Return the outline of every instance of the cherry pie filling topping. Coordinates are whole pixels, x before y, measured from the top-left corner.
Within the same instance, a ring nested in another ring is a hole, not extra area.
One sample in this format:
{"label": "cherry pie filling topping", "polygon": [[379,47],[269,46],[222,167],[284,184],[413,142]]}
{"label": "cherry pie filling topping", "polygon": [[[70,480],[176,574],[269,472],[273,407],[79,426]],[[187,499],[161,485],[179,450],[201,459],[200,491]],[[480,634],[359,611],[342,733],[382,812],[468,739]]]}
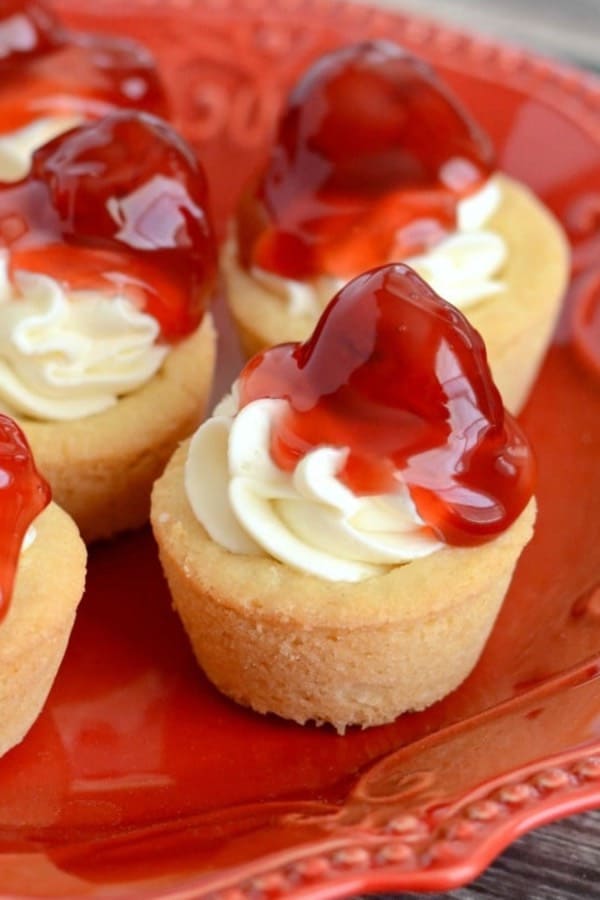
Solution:
{"label": "cherry pie filling topping", "polygon": [[381,40],[361,43],[332,52],[315,63],[293,89],[284,108],[267,165],[241,201],[237,224],[240,259],[245,268],[257,267],[291,279],[307,279],[324,274],[344,278],[394,259],[402,259],[428,250],[456,228],[458,203],[482,187],[495,167],[490,141],[427,65],[390,42]]}
{"label": "cherry pie filling topping", "polygon": [[199,326],[216,274],[216,243],[207,212],[208,201],[206,177],[190,149],[166,123],[149,115],[121,111],[63,134],[35,152],[29,176],[14,185],[0,185],[0,246],[9,250],[11,271],[26,270],[47,274],[71,290],[95,289],[110,295],[121,292],[158,320],[164,341],[179,340]]}
{"label": "cherry pie filling topping", "polygon": [[26,438],[16,423],[5,415],[0,414],[0,548],[0,623],[8,612],[20,553],[27,530],[37,516],[50,503],[51,495],[49,486],[36,469]]}
{"label": "cherry pie filling topping", "polygon": [[347,460],[338,476],[356,495],[390,494],[397,489],[399,476],[408,488],[419,515],[445,543],[456,545],[476,545],[504,531],[525,507],[533,491],[534,465],[528,443],[516,420],[506,412],[488,369],[485,347],[479,335],[459,311],[439,297],[412,269],[399,263],[370,270],[347,284],[329,304],[308,341],[279,345],[252,358],[240,377],[240,405],[262,398],[286,399],[289,407],[272,428],[270,452],[275,463],[284,471],[292,471],[302,457],[319,445],[348,448]]}

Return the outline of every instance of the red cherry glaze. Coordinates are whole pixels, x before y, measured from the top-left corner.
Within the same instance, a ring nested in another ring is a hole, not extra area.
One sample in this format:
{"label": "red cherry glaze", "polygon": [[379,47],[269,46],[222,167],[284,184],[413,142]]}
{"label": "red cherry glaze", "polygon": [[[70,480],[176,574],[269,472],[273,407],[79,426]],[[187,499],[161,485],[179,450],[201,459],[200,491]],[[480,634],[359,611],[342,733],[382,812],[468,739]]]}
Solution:
{"label": "red cherry glaze", "polygon": [[326,445],[349,448],[348,460],[339,477],[357,494],[389,493],[397,489],[399,471],[424,521],[448,544],[473,545],[492,538],[516,519],[532,495],[533,463],[528,444],[517,422],[503,408],[501,398],[491,378],[483,341],[463,315],[440,297],[409,267],[397,264],[376,268],[354,279],[335,296],[324,312],[312,336],[303,344],[283,344],[255,357],[247,364],[240,378],[241,405],[263,397],[285,398],[291,406],[273,428],[271,451],[277,465],[289,472],[312,447]]}
{"label": "red cherry glaze", "polygon": [[16,63],[20,63],[34,55],[46,52],[59,46],[62,40],[64,32],[54,14],[42,3],[35,0],[0,0],[0,71],[3,77],[8,66]]}
{"label": "red cherry glaze", "polygon": [[26,439],[19,427],[7,416],[0,414],[0,548],[0,621],[4,618],[8,610],[21,547],[25,533],[35,518],[50,503],[51,495],[49,486],[37,471]]}
{"label": "red cherry glaze", "polygon": [[162,120],[143,114],[121,111],[66,133],[35,152],[29,177],[15,185],[0,186],[0,246],[9,247],[12,270],[22,269],[49,274],[72,289],[94,288],[112,293],[121,288],[159,321],[164,338],[172,341],[192,331],[199,323],[216,274],[216,246],[207,211],[207,183],[201,167],[185,142]]}
{"label": "red cherry glaze", "polygon": [[495,166],[490,142],[437,78],[431,68],[388,41],[369,41],[328,53],[310,68],[289,96],[265,171],[240,204],[238,231],[242,262],[248,266],[254,264],[287,277],[302,279],[325,273],[345,278],[394,258],[399,259],[428,248],[455,227],[457,202],[480,186]]}
{"label": "red cherry glaze", "polygon": [[0,2],[0,133],[7,133],[22,127],[41,117],[55,115],[73,115],[88,119],[108,114],[116,107],[137,108],[158,115],[165,115],[167,111],[166,98],[152,58],[142,47],[126,39],[67,32],[42,3],[13,0]]}

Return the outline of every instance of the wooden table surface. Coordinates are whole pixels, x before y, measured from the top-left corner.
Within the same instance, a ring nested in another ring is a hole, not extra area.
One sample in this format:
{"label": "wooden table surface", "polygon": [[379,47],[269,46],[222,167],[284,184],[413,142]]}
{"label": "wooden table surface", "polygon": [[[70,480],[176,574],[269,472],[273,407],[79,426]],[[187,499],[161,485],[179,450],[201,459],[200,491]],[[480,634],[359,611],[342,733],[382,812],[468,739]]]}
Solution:
{"label": "wooden table surface", "polygon": [[[528,834],[510,846],[477,880],[467,887],[444,894],[427,895],[438,900],[486,900],[491,897],[506,900],[592,900],[600,897],[600,810],[565,819]],[[534,49],[539,52],[600,72],[600,0],[370,0],[382,6],[427,16]],[[405,900],[419,896],[415,894],[377,895],[383,900]]]}
{"label": "wooden table surface", "polygon": [[563,58],[582,66],[591,67],[600,71],[600,0],[359,0],[384,7],[429,16],[474,31],[519,44],[558,58]]}

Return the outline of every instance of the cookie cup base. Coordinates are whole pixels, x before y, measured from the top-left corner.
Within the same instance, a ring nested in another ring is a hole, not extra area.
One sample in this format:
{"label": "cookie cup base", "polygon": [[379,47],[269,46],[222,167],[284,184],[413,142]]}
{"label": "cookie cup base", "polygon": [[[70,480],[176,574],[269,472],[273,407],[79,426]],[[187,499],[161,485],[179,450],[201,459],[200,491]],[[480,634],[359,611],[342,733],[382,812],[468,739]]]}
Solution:
{"label": "cookie cup base", "polygon": [[36,537],[32,545],[21,554],[11,604],[5,620],[0,623],[0,756],[21,741],[39,714],[45,702],[66,649],[78,605],[84,590],[86,562],[85,546],[72,519],[52,502],[35,520]]}
{"label": "cookie cup base", "polygon": [[118,400],[114,406],[104,412],[75,421],[61,422],[40,422],[16,418],[27,437],[39,470],[51,484],[54,499],[74,518],[86,542],[110,537],[122,531],[139,527],[148,521],[151,489],[178,443],[192,433],[202,420],[212,381],[216,351],[216,336],[211,316],[206,314],[199,329],[172,349],[159,372],[140,389]]}
{"label": "cookie cup base", "polygon": [[497,539],[475,548],[445,548],[428,557],[356,584],[327,581],[298,572],[268,557],[233,555],[212,540],[194,517],[184,492],[183,471],[188,446],[184,444],[177,452],[153,490],[152,523],[173,602],[187,632],[199,664],[220,692],[261,713],[274,713],[297,722],[330,723],[341,733],[350,725],[371,726],[390,722],[405,711],[424,709],[453,690],[468,676],[478,659],[495,620],[522,549],[531,537],[536,507],[533,499],[514,524]]}

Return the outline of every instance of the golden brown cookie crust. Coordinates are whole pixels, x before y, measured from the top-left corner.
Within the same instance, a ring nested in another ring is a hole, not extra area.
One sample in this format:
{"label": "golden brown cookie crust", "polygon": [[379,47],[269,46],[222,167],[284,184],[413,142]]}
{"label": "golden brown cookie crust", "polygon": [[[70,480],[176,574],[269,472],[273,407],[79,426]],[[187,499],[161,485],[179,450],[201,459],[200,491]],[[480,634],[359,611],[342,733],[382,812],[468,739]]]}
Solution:
{"label": "golden brown cookie crust", "polygon": [[[555,324],[568,277],[569,256],[565,236],[558,222],[528,188],[503,175],[498,175],[502,196],[501,206],[489,223],[489,229],[501,235],[507,244],[508,260],[501,274],[506,289],[465,310],[466,315],[485,341],[493,377],[508,409],[516,413],[523,407],[538,372]],[[313,316],[291,316],[283,300],[250,277],[237,263],[231,252],[224,254],[222,266],[229,304],[245,351],[249,356],[268,346],[286,341],[302,341],[311,333],[316,323]],[[330,297],[318,297],[324,306]]]}
{"label": "golden brown cookie crust", "polygon": [[23,418],[16,419],[26,434],[39,470],[51,484],[54,498],[76,521],[86,542],[109,537],[121,531],[141,526],[148,519],[151,488],[178,443],[193,432],[203,418],[214,369],[216,340],[212,317],[206,314],[199,329],[175,347],[168,355],[160,371],[139,390],[122,398],[107,411],[75,421],[63,422],[38,422]]}
{"label": "golden brown cookie crust", "polygon": [[341,732],[350,724],[367,726],[389,722],[405,711],[421,709],[441,698],[461,683],[475,665],[495,620],[520,553],[532,534],[536,505],[532,499],[517,521],[496,540],[475,548],[448,547],[428,557],[356,584],[330,582],[295,571],[269,557],[234,555],[211,540],[195,518],[185,495],[183,476],[188,441],[176,453],[153,491],[151,518],[160,556],[176,609],[188,633],[199,663],[213,683],[228,696],[262,713],[273,712],[301,723],[306,721],[329,722]]}
{"label": "golden brown cookie crust", "polygon": [[36,538],[32,545],[21,555],[11,605],[4,621],[0,623],[0,755],[21,741],[39,714],[48,694],[68,643],[77,607],[84,590],[86,559],[85,546],[72,519],[52,502],[35,520]]}

